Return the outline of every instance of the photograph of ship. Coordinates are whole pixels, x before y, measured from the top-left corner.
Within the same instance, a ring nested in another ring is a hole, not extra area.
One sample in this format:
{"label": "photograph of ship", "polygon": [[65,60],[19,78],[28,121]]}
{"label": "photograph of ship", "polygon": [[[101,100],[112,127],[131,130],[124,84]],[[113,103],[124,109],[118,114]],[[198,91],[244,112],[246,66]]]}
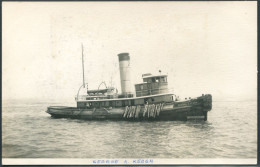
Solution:
{"label": "photograph of ship", "polygon": [[[52,117],[59,118],[73,118],[95,120],[134,120],[138,121],[145,120],[165,120],[169,121],[174,120],[179,120],[186,121],[189,119],[200,119],[207,120],[207,113],[212,107],[212,96],[209,94],[193,99],[189,98],[182,101],[172,93],[169,93],[167,79],[167,75],[153,75],[149,73],[142,75],[143,83],[135,85],[135,92],[136,96],[134,96],[131,90],[130,73],[130,57],[128,53],[118,54],[120,73],[121,83],[121,94],[117,94],[114,87],[107,87],[105,83],[103,81],[96,90],[87,90],[87,95],[79,95],[81,88],[86,88],[84,73],[84,61],[83,64],[83,83],[79,90],[76,97],[77,107],[72,107],[56,106],[48,107],[47,111]],[[101,84],[105,85],[105,89],[100,89]]]}
{"label": "photograph of ship", "polygon": [[257,2],[226,2],[176,2],[172,1],[158,2],[138,2],[3,2],[2,51],[2,161],[4,165],[52,164],[89,165],[172,164],[256,164],[257,160]]}

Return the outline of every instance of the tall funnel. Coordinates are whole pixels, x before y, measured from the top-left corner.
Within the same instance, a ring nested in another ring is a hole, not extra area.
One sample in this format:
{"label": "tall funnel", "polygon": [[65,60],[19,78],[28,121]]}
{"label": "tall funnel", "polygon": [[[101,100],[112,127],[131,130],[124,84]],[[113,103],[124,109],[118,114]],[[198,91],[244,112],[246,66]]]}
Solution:
{"label": "tall funnel", "polygon": [[118,53],[119,62],[120,72],[121,84],[121,88],[122,94],[126,94],[131,93],[131,89],[130,76],[130,58],[129,53],[120,53],[119,55]]}

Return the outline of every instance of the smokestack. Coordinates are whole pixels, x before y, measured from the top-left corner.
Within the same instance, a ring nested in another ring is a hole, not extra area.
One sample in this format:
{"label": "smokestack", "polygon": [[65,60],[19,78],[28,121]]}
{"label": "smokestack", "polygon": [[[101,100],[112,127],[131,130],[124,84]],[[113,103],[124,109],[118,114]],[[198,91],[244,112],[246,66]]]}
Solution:
{"label": "smokestack", "polygon": [[126,94],[131,93],[131,89],[130,76],[130,58],[129,53],[120,53],[119,55],[118,53],[119,63],[120,71],[121,87],[122,94]]}

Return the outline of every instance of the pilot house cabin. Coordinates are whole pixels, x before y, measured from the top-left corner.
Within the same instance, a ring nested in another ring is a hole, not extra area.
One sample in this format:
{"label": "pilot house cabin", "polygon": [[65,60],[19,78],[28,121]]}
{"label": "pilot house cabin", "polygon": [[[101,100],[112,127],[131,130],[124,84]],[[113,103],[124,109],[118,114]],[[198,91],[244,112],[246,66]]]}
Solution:
{"label": "pilot house cabin", "polygon": [[167,93],[168,93],[168,86],[167,79],[167,75],[160,75],[154,76],[150,74],[144,74],[142,75],[143,81],[143,83],[139,84],[135,84],[136,97],[138,97],[152,95]]}

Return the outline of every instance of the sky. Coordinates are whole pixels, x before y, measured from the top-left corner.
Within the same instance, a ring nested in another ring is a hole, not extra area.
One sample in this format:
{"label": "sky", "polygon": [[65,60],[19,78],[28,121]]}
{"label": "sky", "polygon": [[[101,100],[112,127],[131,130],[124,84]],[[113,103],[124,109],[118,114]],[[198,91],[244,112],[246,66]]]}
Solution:
{"label": "sky", "polygon": [[84,45],[84,55],[85,77],[90,89],[96,89],[102,81],[121,90],[120,85],[120,79],[119,66],[117,54],[124,52],[130,53],[132,90],[134,91],[134,84],[142,82],[141,75],[145,73],[159,74],[159,70],[168,75],[169,88],[174,88],[174,93],[182,98],[199,96],[203,94],[212,94],[214,100],[256,100],[257,92],[257,2],[253,1],[191,2],[173,2],[166,1],[162,2],[2,2],[2,99],[20,99],[24,98],[41,99],[73,99],[82,83],[82,65],[81,58],[82,54],[81,45]]}

